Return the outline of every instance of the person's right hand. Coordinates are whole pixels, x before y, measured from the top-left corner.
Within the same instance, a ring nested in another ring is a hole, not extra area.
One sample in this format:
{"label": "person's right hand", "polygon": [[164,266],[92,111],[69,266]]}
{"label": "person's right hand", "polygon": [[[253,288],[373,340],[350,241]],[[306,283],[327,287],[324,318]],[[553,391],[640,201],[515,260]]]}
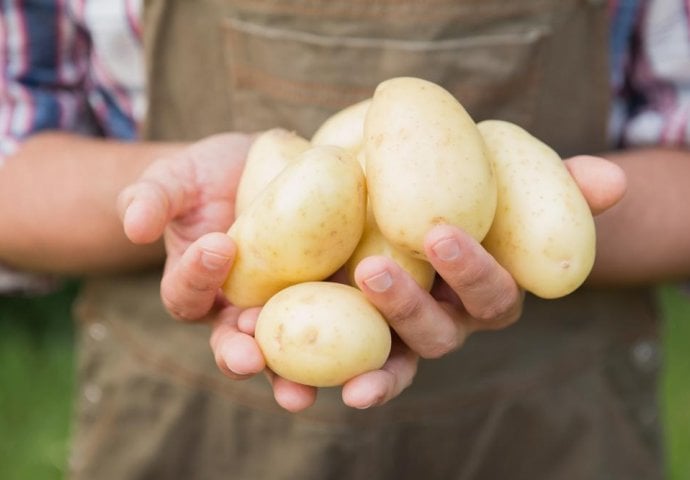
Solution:
{"label": "person's right hand", "polygon": [[195,322],[200,321],[212,324],[215,333],[212,340],[212,348],[219,368],[231,378],[242,379],[264,370],[264,359],[252,336],[240,331],[236,325],[243,311],[229,304],[219,292],[235,257],[236,245],[225,233],[234,220],[236,190],[253,136],[236,133],[211,136],[182,148],[176,153],[160,158],[149,166],[137,181],[123,190],[118,198],[118,207],[126,235],[133,242],[139,244],[153,243],[163,236],[167,255],[161,286],[161,298],[165,308],[172,316],[182,321]]}
{"label": "person's right hand", "polygon": [[118,198],[118,207],[126,236],[136,244],[153,243],[163,236],[167,254],[161,285],[161,296],[164,307],[176,319],[188,322],[207,322],[212,328],[210,343],[218,368],[231,379],[241,380],[265,371],[271,382],[277,402],[288,410],[297,411],[308,407],[315,400],[316,389],[285,380],[266,370],[263,356],[253,336],[253,327],[260,308],[240,309],[227,302],[220,290],[229,272],[236,253],[236,246],[226,233],[234,219],[236,192],[253,136],[235,133],[211,136],[180,149],[177,153],[162,157],[150,165],[137,181],[124,189]]}

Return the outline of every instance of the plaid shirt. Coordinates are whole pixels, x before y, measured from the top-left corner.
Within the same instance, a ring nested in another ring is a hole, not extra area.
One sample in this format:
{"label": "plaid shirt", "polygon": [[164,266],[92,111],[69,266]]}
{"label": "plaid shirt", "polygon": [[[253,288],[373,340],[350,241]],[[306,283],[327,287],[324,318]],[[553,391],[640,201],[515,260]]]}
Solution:
{"label": "plaid shirt", "polygon": [[0,155],[8,155],[15,150],[18,142],[37,131],[48,129],[66,130],[134,140],[138,124],[145,112],[144,76],[139,19],[140,0],[0,0],[0,63],[2,70],[0,81]]}

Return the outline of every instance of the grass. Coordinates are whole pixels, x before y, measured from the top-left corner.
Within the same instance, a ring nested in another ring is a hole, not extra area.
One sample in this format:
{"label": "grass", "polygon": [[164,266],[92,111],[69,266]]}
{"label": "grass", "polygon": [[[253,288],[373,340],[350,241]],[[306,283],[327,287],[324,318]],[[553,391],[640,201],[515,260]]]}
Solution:
{"label": "grass", "polygon": [[[58,292],[38,299],[14,298],[0,298],[0,433],[0,479],[47,480],[64,478],[67,467],[67,458],[72,396],[75,388],[73,376],[74,360],[73,327],[69,307],[79,286],[71,282]],[[660,292],[666,318],[665,329],[665,369],[661,385],[669,462],[669,480],[690,480],[690,368],[690,300],[674,287],[663,287]]]}
{"label": "grass", "polygon": [[71,400],[74,389],[73,326],[70,313],[70,304],[77,290],[77,284],[69,284],[59,291],[36,300],[25,298],[0,298],[0,433],[0,478],[11,480],[15,479],[40,480],[60,479],[65,477],[71,409]]}
{"label": "grass", "polygon": [[666,444],[669,456],[668,463],[669,476],[671,480],[690,480],[690,317],[690,303],[688,295],[682,294],[678,289],[670,287],[660,288],[662,303],[666,320],[664,329],[665,355],[665,367],[661,385],[661,392],[663,400],[664,418],[666,426]]}

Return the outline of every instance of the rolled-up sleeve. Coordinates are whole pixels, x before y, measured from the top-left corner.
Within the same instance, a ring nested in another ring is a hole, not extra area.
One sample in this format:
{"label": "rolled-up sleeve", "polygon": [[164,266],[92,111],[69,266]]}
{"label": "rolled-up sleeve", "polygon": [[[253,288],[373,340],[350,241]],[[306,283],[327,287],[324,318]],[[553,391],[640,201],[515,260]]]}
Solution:
{"label": "rolled-up sleeve", "polygon": [[73,21],[66,10],[65,1],[43,0],[24,1],[18,0],[7,0],[0,3],[0,63],[2,70],[0,81],[0,156],[6,156],[14,152],[20,142],[32,134],[41,130],[54,129],[77,131],[90,129],[90,125],[84,83],[87,77],[88,59],[90,47],[88,35]]}

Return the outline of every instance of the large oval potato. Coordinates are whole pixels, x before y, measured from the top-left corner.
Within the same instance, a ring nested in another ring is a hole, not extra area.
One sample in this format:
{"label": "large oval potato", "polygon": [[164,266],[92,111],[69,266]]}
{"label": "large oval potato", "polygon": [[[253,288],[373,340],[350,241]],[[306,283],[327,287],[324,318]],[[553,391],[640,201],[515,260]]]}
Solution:
{"label": "large oval potato", "polygon": [[367,99],[347,107],[337,112],[326,120],[319,128],[312,137],[311,142],[314,145],[333,145],[341,147],[351,151],[356,152],[361,148],[363,136],[364,120],[372,99]]}
{"label": "large oval potato", "polygon": [[362,168],[351,154],[338,147],[319,146],[308,149],[293,163],[287,166],[256,198],[229,229],[228,234],[237,244],[237,255],[223,289],[228,299],[237,306],[244,307],[263,305],[277,291],[295,283],[325,279],[345,263],[358,243],[364,227],[366,212],[366,187]]}
{"label": "large oval potato", "polygon": [[556,152],[520,127],[505,121],[490,120],[479,123],[478,127],[484,138],[496,173],[498,185],[498,205],[493,224],[483,243],[486,248],[513,276],[521,287],[543,298],[556,298],[569,294],[582,284],[591,270],[595,255],[595,226],[588,204]]}
{"label": "large oval potato", "polygon": [[[435,272],[431,264],[424,260],[412,256],[390,242],[381,232],[377,224],[369,201],[366,224],[359,244],[345,266],[350,284],[356,286],[354,278],[354,272],[360,261],[369,256],[381,255],[391,258],[409,274],[413,277],[418,284],[427,291],[431,289],[435,276]],[[361,150],[364,136],[364,125],[366,114],[371,103],[371,99],[367,99],[337,112],[323,123],[312,138],[312,144],[335,145],[356,153],[362,168],[366,168],[366,158]]]}
{"label": "large oval potato", "polygon": [[236,196],[235,213],[237,218],[268,184],[289,164],[294,161],[297,157],[311,146],[310,142],[293,132],[279,128],[274,128],[260,133],[250,147],[243,172],[239,182]]}
{"label": "large oval potato", "polygon": [[473,120],[458,101],[447,91],[434,83],[415,78],[403,77],[384,81],[376,89],[366,117],[364,146],[367,182],[375,218],[384,236],[416,257],[425,259],[423,247],[424,237],[433,226],[440,224],[451,224],[461,228],[478,240],[483,239],[491,224],[496,206],[496,185],[491,165],[486,155],[483,140]]}
{"label": "large oval potato", "polygon": [[360,291],[350,286],[328,282],[309,282],[292,286],[281,291],[271,298],[261,310],[256,324],[255,337],[269,368],[282,377],[301,384],[319,387],[338,386],[359,374],[380,368],[388,358],[391,346],[391,335],[388,325],[382,316],[366,299]]}

